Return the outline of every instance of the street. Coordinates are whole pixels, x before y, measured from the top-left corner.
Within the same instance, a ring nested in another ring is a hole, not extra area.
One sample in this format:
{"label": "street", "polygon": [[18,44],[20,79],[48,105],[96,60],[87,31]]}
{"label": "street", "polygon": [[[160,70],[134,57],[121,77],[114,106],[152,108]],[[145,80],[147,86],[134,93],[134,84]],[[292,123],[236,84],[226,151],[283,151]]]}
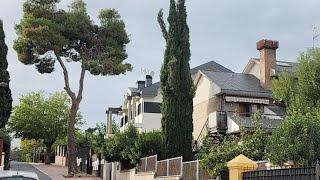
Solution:
{"label": "street", "polygon": [[31,165],[27,163],[19,162],[12,162],[11,165],[11,170],[16,171],[22,171],[35,172],[38,176],[40,180],[52,180],[51,178],[37,169]]}

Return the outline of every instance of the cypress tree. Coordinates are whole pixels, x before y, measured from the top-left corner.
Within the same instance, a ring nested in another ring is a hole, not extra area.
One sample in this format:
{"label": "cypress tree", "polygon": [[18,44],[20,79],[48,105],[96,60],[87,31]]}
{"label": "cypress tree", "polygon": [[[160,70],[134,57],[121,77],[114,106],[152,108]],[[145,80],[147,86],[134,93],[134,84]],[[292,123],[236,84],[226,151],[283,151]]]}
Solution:
{"label": "cypress tree", "polygon": [[161,87],[163,95],[162,112],[162,129],[165,135],[167,155],[168,158],[180,156],[183,156],[184,160],[188,160],[192,159],[192,138],[193,124],[192,120],[194,88],[191,76],[189,63],[191,54],[190,52],[189,31],[187,23],[187,14],[184,0],[178,0],[177,4],[175,0],[170,0],[170,8],[168,20],[169,26],[168,32],[166,26],[163,20],[163,15],[162,10],[159,12],[158,19],[164,37],[166,41],[166,49],[164,57],[164,62],[161,71]]}
{"label": "cypress tree", "polygon": [[10,79],[9,73],[7,70],[8,65],[7,60],[7,53],[8,49],[5,43],[5,35],[3,29],[3,24],[1,20],[0,21],[0,128],[4,128],[6,123],[7,123],[11,113],[12,107],[12,102],[11,91],[9,87],[9,83]]}

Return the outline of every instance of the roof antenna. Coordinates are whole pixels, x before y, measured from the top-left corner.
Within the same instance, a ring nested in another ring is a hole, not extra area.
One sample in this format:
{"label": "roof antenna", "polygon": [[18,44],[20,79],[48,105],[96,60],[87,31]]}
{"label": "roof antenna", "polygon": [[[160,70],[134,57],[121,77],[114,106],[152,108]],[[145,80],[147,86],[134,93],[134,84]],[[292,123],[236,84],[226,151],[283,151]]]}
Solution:
{"label": "roof antenna", "polygon": [[313,48],[315,48],[315,42],[320,35],[320,27],[316,25],[314,25],[312,26],[313,34]]}
{"label": "roof antenna", "polygon": [[144,68],[140,70],[142,71],[141,72],[144,76],[149,75],[153,77],[155,73],[153,73],[155,72],[148,69]]}

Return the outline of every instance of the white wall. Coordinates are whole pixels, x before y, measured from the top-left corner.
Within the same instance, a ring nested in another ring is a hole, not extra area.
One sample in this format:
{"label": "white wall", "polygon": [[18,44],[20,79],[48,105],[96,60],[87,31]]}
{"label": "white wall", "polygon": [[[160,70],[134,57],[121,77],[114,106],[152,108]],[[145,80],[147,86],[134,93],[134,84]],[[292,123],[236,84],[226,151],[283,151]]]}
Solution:
{"label": "white wall", "polygon": [[198,83],[196,87],[195,97],[193,99],[193,106],[195,106],[200,103],[209,99],[213,96],[213,89],[212,82],[206,78],[202,75],[200,78]]}
{"label": "white wall", "polygon": [[240,131],[240,127],[229,117],[227,117],[227,127],[228,125],[227,133],[231,133],[238,132]]}
{"label": "white wall", "polygon": [[253,75],[259,79],[260,79],[260,68],[259,64],[255,62],[251,69],[248,71],[248,74],[252,74]]}
{"label": "white wall", "polygon": [[143,113],[142,115],[143,119],[142,124],[142,131],[144,132],[148,132],[156,130],[160,130],[161,126],[161,122],[162,114],[160,113]]}

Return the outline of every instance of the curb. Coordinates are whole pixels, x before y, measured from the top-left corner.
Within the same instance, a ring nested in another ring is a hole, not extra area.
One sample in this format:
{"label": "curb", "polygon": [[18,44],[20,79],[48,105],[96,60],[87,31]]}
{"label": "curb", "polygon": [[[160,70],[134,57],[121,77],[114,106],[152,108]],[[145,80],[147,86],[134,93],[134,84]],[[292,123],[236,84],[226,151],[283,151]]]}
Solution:
{"label": "curb", "polygon": [[39,171],[46,175],[52,179],[54,178],[52,177],[48,174],[45,172],[44,172],[37,167],[36,165],[40,165],[42,164],[38,164],[32,163],[34,164],[29,164],[31,165]]}

